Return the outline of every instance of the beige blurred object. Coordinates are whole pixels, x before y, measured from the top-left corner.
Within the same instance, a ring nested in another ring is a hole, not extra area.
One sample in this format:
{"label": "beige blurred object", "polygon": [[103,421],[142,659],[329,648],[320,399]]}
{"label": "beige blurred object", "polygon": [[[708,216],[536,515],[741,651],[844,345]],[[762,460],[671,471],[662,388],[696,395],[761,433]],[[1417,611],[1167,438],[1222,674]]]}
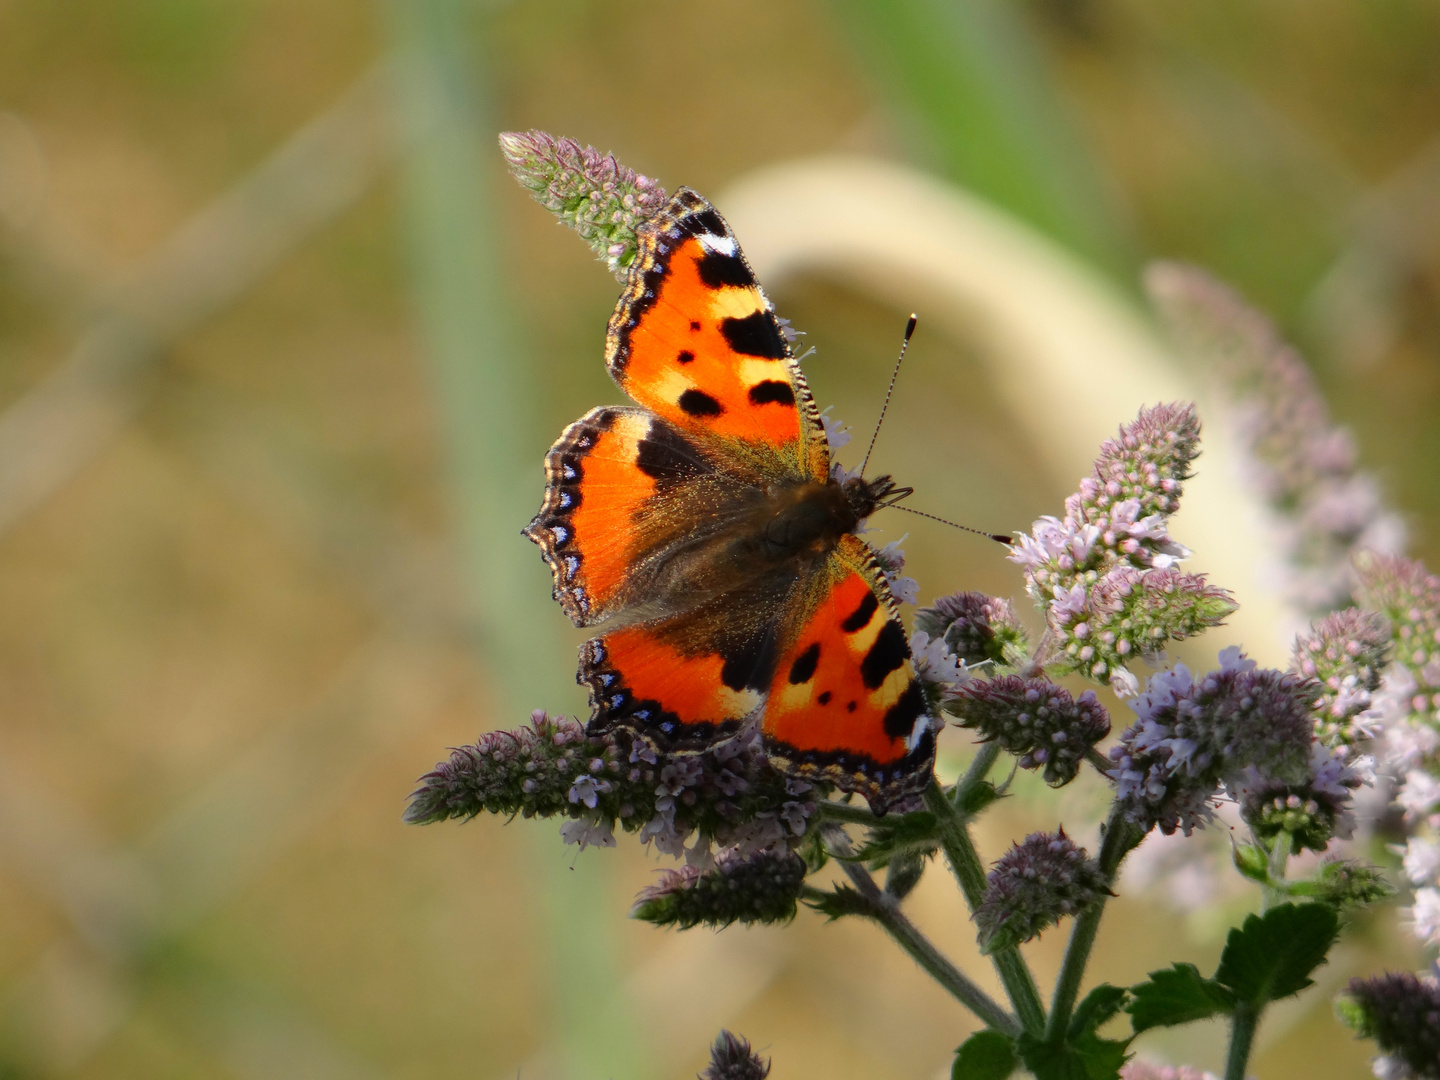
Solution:
{"label": "beige blurred object", "polygon": [[887,302],[919,312],[921,328],[932,325],[978,347],[982,362],[1022,437],[1033,442],[1061,479],[1085,475],[1101,443],[1144,404],[1181,398],[1199,402],[1204,423],[1204,455],[1186,493],[1174,533],[1197,552],[1191,565],[1234,592],[1242,607],[1214,637],[1216,648],[1239,642],[1262,663],[1283,664],[1300,616],[1287,608],[1260,558],[1270,526],[1262,506],[1242,478],[1242,465],[1222,408],[1183,376],[1174,358],[1138,308],[1092,271],[1028,227],[968,193],[898,164],[848,157],[825,157],[799,161],[754,172],[723,191],[716,203],[735,229],[761,280],[773,287],[789,275],[818,270],[841,278]]}

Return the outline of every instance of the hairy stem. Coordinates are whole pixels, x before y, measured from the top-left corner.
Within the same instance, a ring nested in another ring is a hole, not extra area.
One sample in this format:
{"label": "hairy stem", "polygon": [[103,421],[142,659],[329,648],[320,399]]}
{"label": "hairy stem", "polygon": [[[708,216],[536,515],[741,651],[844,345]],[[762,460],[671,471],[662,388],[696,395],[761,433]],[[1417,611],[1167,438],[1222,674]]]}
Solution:
{"label": "hairy stem", "polygon": [[882,819],[878,818],[868,807],[836,802],[821,802],[816,809],[825,820],[870,826],[882,824]]}
{"label": "hairy stem", "polygon": [[885,894],[868,871],[858,863],[842,862],[841,867],[869,906],[869,917],[880,924],[890,935],[922,968],[954,997],[990,1027],[1012,1037],[1020,1034],[1021,1028],[1019,1021],[965,975],[899,910],[897,901]]}
{"label": "hairy stem", "polygon": [[[1069,1024],[1108,897],[1102,895],[1076,917],[1053,995],[1046,1034],[1049,1040],[1058,1040],[1064,1034]],[[1105,829],[1098,860],[1107,884],[1112,883],[1120,863],[1131,848],[1132,830],[1117,808],[1113,809]]]}
{"label": "hairy stem", "polygon": [[1291,847],[1291,833],[1282,832],[1274,838],[1273,845],[1269,850],[1268,869],[1268,883],[1262,888],[1261,910],[1262,914],[1277,904],[1286,902],[1290,899],[1284,888],[1286,868]]}
{"label": "hairy stem", "polygon": [[1237,1004],[1232,1014],[1231,1029],[1231,1038],[1224,1077],[1224,1080],[1246,1080],[1246,1068],[1259,1018],[1259,1011],[1245,1001]]}
{"label": "hairy stem", "polygon": [[966,976],[925,937],[921,931],[899,910],[899,900],[886,894],[864,866],[847,858],[853,853],[850,838],[839,825],[822,826],[822,833],[827,845],[839,859],[842,868],[867,906],[867,916],[878,922],[909,955],[953,996],[991,1027],[1013,1037],[1021,1032],[1018,1020]]}
{"label": "hairy stem", "polygon": [[[982,901],[986,886],[985,869],[971,839],[964,819],[951,799],[936,780],[927,789],[924,796],[927,807],[936,815],[942,844],[972,915]],[[1034,978],[1017,948],[1012,947],[991,953],[991,958],[1010,999],[1026,1030],[1038,1034],[1045,1026],[1045,1013]]]}

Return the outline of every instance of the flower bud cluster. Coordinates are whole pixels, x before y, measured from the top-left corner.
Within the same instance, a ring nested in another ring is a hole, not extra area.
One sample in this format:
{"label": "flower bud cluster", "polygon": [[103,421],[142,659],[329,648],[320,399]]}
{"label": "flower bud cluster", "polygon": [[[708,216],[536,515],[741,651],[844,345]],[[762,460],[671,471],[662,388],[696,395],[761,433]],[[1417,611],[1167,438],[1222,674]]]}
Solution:
{"label": "flower bud cluster", "polygon": [[1066,916],[1073,915],[1110,892],[1104,874],[1085,852],[1070,840],[1062,828],[1056,833],[1033,832],[997,861],[987,877],[987,888],[974,916],[983,950],[989,952],[1018,945],[1030,940]]}
{"label": "flower bud cluster", "polygon": [[[1178,509],[1183,483],[1199,450],[1199,422],[1193,405],[1172,404],[1147,408],[1115,438],[1104,442],[1092,474],[1066,502],[1066,518],[1045,517],[1036,522],[1030,535],[1021,535],[1010,558],[1024,568],[1027,590],[1041,607],[1059,644],[1061,664],[1085,676],[1110,683],[1119,693],[1133,693],[1139,686],[1125,666],[1136,655],[1157,653],[1166,643],[1218,624],[1236,608],[1228,593],[1207,585],[1202,575],[1179,574],[1173,567],[1190,553],[1168,534],[1167,517]],[[1152,582],[1149,575],[1164,572]]]}
{"label": "flower bud cluster", "polygon": [[963,663],[972,667],[987,661],[1001,665],[1010,664],[1028,652],[1026,636],[1010,601],[975,592],[961,592],[935,600],[932,606],[919,609],[915,616],[915,630],[926,633],[931,640],[942,638],[949,650]]}
{"label": "flower bud cluster", "polygon": [[1010,675],[987,680],[971,680],[948,696],[943,707],[961,726],[977,730],[984,741],[996,741],[1008,752],[1016,756],[1022,768],[1043,768],[1045,781],[1054,788],[1073,781],[1089,749],[1110,733],[1110,716],[1093,691],[1086,691],[1076,700],[1065,689],[1042,677],[1025,677]]}
{"label": "flower bud cluster", "polygon": [[698,837],[690,860],[707,861],[710,842],[737,847],[744,853],[781,845],[794,846],[806,832],[819,792],[806,782],[784,777],[770,766],[758,732],[747,732],[699,754],[666,759],[644,740],[619,730],[590,736],[577,721],[536,710],[526,728],[488,733],[477,744],[458,748],[421,779],[404,817],[410,823],[428,823],[454,818],[468,819],[482,812],[530,817],[564,816],[573,819],[561,831],[567,842],[610,846],[615,822],[672,857],[684,853],[687,839]]}
{"label": "flower bud cluster", "polygon": [[1421,978],[1409,973],[1387,973],[1376,977],[1352,979],[1335,1007],[1340,1018],[1361,1036],[1374,1039],[1384,1055],[1373,1063],[1375,1075],[1390,1080],[1413,1078],[1440,1079],[1440,987],[1434,978]]}
{"label": "flower bud cluster", "polygon": [[1374,736],[1372,695],[1379,687],[1391,647],[1391,630],[1384,616],[1352,607],[1324,617],[1296,639],[1291,670],[1304,677],[1316,680],[1320,687],[1315,723],[1316,736],[1326,747],[1350,746]]}
{"label": "flower bud cluster", "polygon": [[757,1055],[747,1041],[723,1029],[711,1047],[711,1062],[699,1080],[766,1080],[771,1070],[770,1063]]}
{"label": "flower bud cluster", "polygon": [[660,882],[640,892],[630,915],[635,919],[686,929],[702,924],[719,929],[736,922],[744,924],[788,922],[796,915],[798,896],[808,869],[803,858],[787,849],[763,850],[743,856],[734,848],[720,852],[708,870],[693,865],[663,872]]}
{"label": "flower bud cluster", "polygon": [[1283,832],[1290,834],[1292,854],[1307,849],[1323,852],[1331,838],[1350,839],[1354,829],[1351,801],[1354,791],[1371,779],[1370,758],[1362,757],[1350,762],[1345,754],[1333,752],[1317,741],[1311,748],[1310,776],[1299,783],[1287,782],[1248,766],[1238,778],[1227,781],[1227,786],[1239,804],[1242,818],[1263,838],[1271,839]]}
{"label": "flower bud cluster", "polygon": [[566,138],[556,138],[543,131],[503,132],[498,139],[512,174],[521,185],[530,190],[534,198],[582,236],[620,279],[637,252],[636,230],[664,206],[669,196],[657,182],[620,165],[615,158]]}
{"label": "flower bud cluster", "polygon": [[[1157,826],[1168,835],[1178,829],[1188,834],[1212,819],[1211,805],[1223,785],[1244,809],[1262,816],[1274,810],[1273,800],[1279,797],[1287,810],[1291,793],[1299,796],[1301,812],[1313,802],[1315,821],[1328,820],[1335,829],[1349,826],[1343,807],[1349,792],[1363,780],[1363,764],[1348,765],[1341,756],[1315,750],[1312,716],[1317,692],[1316,684],[1291,673],[1261,669],[1233,646],[1220,652],[1220,669],[1195,680],[1183,663],[1156,675],[1131,706],[1138,718],[1110,753],[1119,804],[1128,819],[1145,831]],[[1307,847],[1317,842],[1319,827],[1306,830]]]}
{"label": "flower bud cluster", "polygon": [[1252,481],[1275,512],[1285,556],[1285,590],[1300,608],[1319,613],[1345,605],[1349,597],[1351,554],[1363,549],[1397,551],[1405,531],[1397,515],[1386,510],[1373,477],[1358,469],[1356,448],[1349,433],[1336,425],[1310,371],[1299,353],[1283,340],[1271,322],[1228,287],[1193,267],[1159,263],[1148,272],[1146,284],[1152,298],[1183,348],[1226,382],[1233,401],[1239,437],[1246,446]]}

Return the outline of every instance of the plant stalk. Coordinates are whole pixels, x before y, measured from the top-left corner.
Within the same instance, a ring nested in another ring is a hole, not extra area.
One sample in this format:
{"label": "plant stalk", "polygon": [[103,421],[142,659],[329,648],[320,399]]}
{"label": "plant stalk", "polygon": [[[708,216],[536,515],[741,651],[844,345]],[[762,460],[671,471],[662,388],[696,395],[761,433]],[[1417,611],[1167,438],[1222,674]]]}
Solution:
{"label": "plant stalk", "polygon": [[1262,914],[1277,904],[1287,902],[1289,898],[1283,887],[1291,844],[1291,834],[1287,831],[1283,831],[1274,838],[1273,845],[1269,850],[1268,869],[1268,883],[1262,888],[1261,909]]}
{"label": "plant stalk", "polygon": [[1246,1069],[1259,1019],[1259,1012],[1247,1002],[1239,1002],[1232,1013],[1231,1036],[1224,1080],[1246,1080]]}
{"label": "plant stalk", "polygon": [[[986,886],[984,867],[970,837],[964,820],[955,804],[935,779],[925,792],[925,804],[937,817],[942,846],[972,914],[982,901]],[[1012,947],[991,953],[991,958],[1014,1008],[1027,1031],[1039,1034],[1045,1027],[1045,1013],[1034,978],[1017,948]]]}
{"label": "plant stalk", "polygon": [[1018,1020],[959,970],[899,909],[893,898],[886,896],[869,872],[859,864],[844,862],[842,868],[856,888],[869,904],[870,914],[917,963],[958,1001],[990,1027],[1012,1037],[1019,1035],[1022,1029]]}
{"label": "plant stalk", "polygon": [[[1108,897],[1103,895],[1076,917],[1053,995],[1046,1033],[1047,1040],[1056,1041],[1064,1035],[1070,1021]],[[1115,808],[1107,823],[1098,859],[1108,886],[1113,880],[1121,861],[1132,847],[1128,842],[1132,830]]]}

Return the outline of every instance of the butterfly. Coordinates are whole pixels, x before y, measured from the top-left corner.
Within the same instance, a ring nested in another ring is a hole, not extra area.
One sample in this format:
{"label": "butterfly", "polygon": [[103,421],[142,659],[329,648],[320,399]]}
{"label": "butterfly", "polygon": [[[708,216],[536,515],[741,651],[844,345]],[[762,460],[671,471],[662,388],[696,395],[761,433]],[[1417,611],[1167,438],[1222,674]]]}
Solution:
{"label": "butterfly", "polygon": [[555,598],[576,626],[599,629],[581,648],[577,681],[590,689],[592,735],[622,728],[644,736],[666,753],[687,754],[713,747],[758,722],[771,763],[788,774],[862,795],[878,815],[913,799],[932,778],[937,725],[912,667],[908,640],[876,553],[859,533],[870,514],[909,493],[886,475],[869,481],[833,468],[824,425],[782,328],[726,221],[703,196],[683,187],[637,231],[638,250],[606,334],[606,369],[635,405],[597,407],[569,426],[546,454],[544,503],[524,534],[538,545],[553,574]]}

